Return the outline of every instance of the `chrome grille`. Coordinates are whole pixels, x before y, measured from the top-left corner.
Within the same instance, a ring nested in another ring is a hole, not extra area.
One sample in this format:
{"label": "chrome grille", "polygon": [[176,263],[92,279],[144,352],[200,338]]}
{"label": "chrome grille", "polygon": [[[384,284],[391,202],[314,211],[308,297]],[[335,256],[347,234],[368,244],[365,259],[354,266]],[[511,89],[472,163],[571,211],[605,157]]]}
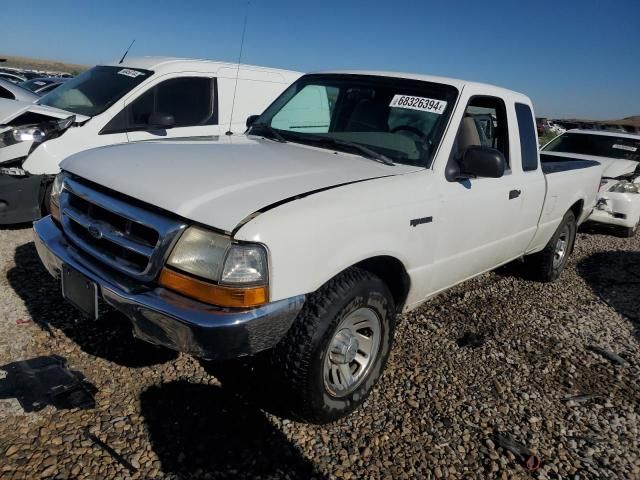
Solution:
{"label": "chrome grille", "polygon": [[120,199],[115,196],[92,188],[74,179],[66,178],[60,200],[62,226],[69,239],[79,248],[112,268],[145,281],[154,279],[162,267],[171,247],[177,238],[179,232],[187,226],[178,220],[168,218],[151,210]]}

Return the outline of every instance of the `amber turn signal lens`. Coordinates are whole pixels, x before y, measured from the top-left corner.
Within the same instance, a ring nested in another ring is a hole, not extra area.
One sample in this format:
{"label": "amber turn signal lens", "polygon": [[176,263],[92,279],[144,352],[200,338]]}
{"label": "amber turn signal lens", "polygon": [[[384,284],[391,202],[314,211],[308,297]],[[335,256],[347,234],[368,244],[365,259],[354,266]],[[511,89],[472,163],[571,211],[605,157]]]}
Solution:
{"label": "amber turn signal lens", "polygon": [[249,287],[231,287],[212,284],[166,268],[161,271],[159,279],[160,285],[184,295],[206,303],[222,307],[231,307],[235,308],[252,307],[258,306],[268,302],[268,297],[267,286]]}

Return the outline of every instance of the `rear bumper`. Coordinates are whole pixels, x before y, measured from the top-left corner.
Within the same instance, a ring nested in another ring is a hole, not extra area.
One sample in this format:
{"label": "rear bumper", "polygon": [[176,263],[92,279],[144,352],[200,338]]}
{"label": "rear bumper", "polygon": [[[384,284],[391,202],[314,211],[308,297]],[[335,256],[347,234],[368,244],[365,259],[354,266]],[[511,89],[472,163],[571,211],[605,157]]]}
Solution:
{"label": "rear bumper", "polygon": [[287,332],[304,303],[303,295],[271,303],[249,310],[223,309],[192,300],[163,288],[153,288],[134,284],[130,279],[94,263],[69,244],[57,224],[48,216],[34,223],[34,239],[37,251],[44,265],[54,277],[59,278],[62,265],[66,264],[83,274],[98,285],[100,296],[105,302],[123,313],[132,321],[135,335],[143,340],[208,359],[230,358],[253,354],[274,346]]}
{"label": "rear bumper", "polygon": [[16,176],[0,174],[0,225],[7,225],[28,222],[40,218],[41,214],[40,200],[41,198],[41,191],[44,179],[43,175]]}
{"label": "rear bumper", "polygon": [[640,194],[608,192],[598,197],[598,204],[589,218],[590,221],[623,227],[633,228],[637,225],[640,219]]}

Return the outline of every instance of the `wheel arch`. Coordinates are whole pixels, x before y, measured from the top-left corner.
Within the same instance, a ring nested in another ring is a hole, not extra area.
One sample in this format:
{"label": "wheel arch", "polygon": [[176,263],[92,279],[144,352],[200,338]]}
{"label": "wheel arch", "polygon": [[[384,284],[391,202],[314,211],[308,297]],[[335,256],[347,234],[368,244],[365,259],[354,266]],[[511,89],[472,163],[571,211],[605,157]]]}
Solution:
{"label": "wheel arch", "polygon": [[359,261],[348,268],[356,267],[365,270],[379,277],[387,286],[393,296],[396,309],[397,312],[402,312],[408,296],[411,284],[410,277],[404,265],[398,258],[388,255],[379,255]]}

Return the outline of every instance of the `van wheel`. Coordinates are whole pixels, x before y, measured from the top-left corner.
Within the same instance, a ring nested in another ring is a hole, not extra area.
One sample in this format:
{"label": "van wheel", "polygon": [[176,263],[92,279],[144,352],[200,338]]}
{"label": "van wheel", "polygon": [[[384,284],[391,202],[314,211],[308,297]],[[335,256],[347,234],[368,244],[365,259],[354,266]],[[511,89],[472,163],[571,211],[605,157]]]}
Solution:
{"label": "van wheel", "polygon": [[631,238],[635,236],[638,230],[639,224],[640,226],[640,221],[633,227],[631,227],[621,228],[620,233],[621,236],[625,238]]}
{"label": "van wheel", "polygon": [[574,245],[577,227],[575,217],[572,211],[568,211],[565,215],[556,231],[543,250],[529,256],[525,257],[525,262],[531,275],[537,280],[545,282],[552,282],[557,280],[564,269]]}
{"label": "van wheel", "polygon": [[278,397],[287,402],[288,411],[297,419],[314,423],[327,423],[345,416],[354,410],[365,400],[384,369],[391,348],[395,323],[395,307],[392,295],[383,281],[371,273],[358,268],[350,268],[334,278],[308,297],[295,322],[285,337],[272,352],[271,369],[280,390]]}

